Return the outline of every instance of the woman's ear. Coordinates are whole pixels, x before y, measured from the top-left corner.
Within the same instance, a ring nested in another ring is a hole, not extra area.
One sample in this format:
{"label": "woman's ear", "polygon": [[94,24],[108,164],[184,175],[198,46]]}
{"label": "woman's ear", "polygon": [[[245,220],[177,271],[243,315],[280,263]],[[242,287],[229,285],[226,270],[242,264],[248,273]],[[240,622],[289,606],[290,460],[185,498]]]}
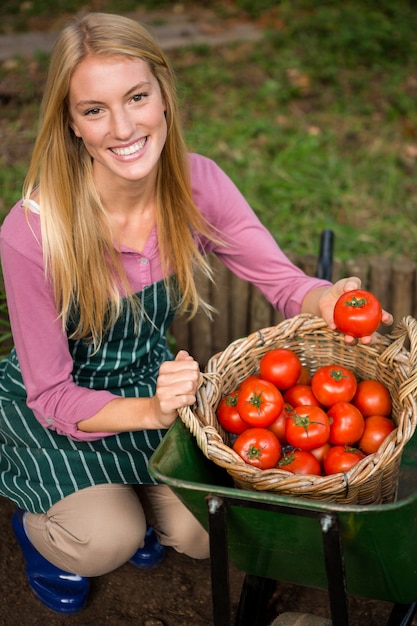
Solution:
{"label": "woman's ear", "polygon": [[79,131],[77,126],[71,121],[70,120],[69,125],[71,129],[77,137],[81,137],[81,135]]}

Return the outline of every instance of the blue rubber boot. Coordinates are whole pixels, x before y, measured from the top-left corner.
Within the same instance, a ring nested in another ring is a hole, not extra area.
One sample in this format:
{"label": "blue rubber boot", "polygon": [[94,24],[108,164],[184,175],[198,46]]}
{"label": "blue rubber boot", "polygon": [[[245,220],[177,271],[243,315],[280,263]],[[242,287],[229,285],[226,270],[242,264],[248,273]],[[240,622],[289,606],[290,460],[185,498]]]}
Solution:
{"label": "blue rubber boot", "polygon": [[26,561],[26,572],[29,584],[36,597],[48,608],[60,614],[73,614],[80,611],[85,607],[89,590],[89,579],[62,570],[53,565],[38,552],[29,540],[24,527],[24,511],[17,509],[12,517],[12,525],[15,535]]}
{"label": "blue rubber boot", "polygon": [[144,547],[138,550],[129,561],[135,566],[140,569],[149,569],[157,566],[165,559],[166,548],[161,544],[160,544],[152,527],[148,526],[146,531]]}

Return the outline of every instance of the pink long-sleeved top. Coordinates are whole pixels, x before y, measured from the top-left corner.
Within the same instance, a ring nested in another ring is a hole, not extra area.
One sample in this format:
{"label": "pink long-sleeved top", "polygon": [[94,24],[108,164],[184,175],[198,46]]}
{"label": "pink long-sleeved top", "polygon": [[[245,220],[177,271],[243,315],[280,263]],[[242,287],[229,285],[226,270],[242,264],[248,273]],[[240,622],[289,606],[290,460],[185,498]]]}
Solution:
{"label": "pink long-sleeved top", "polygon": [[[73,362],[69,352],[67,338],[57,317],[52,290],[45,280],[40,231],[39,207],[33,203],[28,221],[20,200],[6,218],[0,232],[0,251],[13,337],[27,393],[27,403],[43,426],[80,441],[95,440],[109,433],[85,433],[77,429],[77,422],[90,418],[116,396],[106,390],[94,390],[78,386],[72,379]],[[214,252],[225,265],[241,278],[256,285],[276,309],[289,318],[299,313],[304,296],[313,288],[330,283],[307,276],[290,262],[280,249],[271,235],[262,225],[251,208],[233,183],[213,161],[192,153],[190,160],[193,197],[202,214],[221,233],[226,245],[220,246],[204,239],[200,242],[205,253]],[[162,279],[156,229],[154,229],[141,253],[122,246],[122,257],[127,276],[135,293]]]}

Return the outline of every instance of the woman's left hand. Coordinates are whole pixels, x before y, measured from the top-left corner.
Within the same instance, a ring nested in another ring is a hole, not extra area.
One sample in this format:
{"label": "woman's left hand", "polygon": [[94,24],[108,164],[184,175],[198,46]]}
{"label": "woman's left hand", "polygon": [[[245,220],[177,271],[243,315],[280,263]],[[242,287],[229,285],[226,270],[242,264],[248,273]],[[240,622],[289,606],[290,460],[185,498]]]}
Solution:
{"label": "woman's left hand", "polygon": [[[361,280],[357,277],[350,277],[339,280],[321,294],[318,303],[320,314],[332,330],[336,330],[333,314],[335,305],[339,297],[344,293],[351,290],[361,288]],[[385,325],[390,326],[393,322],[393,316],[383,309],[381,322]],[[375,340],[375,335],[360,337],[359,341],[365,344],[372,344]],[[354,337],[349,335],[345,335],[345,342],[351,344],[355,343],[358,340]]]}
{"label": "woman's left hand", "polygon": [[196,400],[196,395],[200,379],[200,370],[198,362],[184,350],[180,350],[177,354],[174,360],[168,360],[162,363],[160,369],[157,381],[156,392],[153,399],[156,405],[155,412],[160,423],[155,427],[162,428],[168,428],[175,420],[178,414],[177,409],[193,404]]}

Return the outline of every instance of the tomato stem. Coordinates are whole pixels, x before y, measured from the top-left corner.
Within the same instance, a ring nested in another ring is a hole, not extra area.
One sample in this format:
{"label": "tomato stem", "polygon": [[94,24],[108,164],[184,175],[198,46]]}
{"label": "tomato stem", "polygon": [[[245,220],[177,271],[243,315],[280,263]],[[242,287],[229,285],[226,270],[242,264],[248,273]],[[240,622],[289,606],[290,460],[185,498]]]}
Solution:
{"label": "tomato stem", "polygon": [[255,445],[251,445],[247,452],[247,458],[251,460],[259,458],[262,456],[262,450],[256,446]]}
{"label": "tomato stem", "polygon": [[357,298],[357,297],[353,295],[351,299],[346,301],[344,305],[354,308],[360,308],[364,307],[367,303],[367,302],[366,298],[360,297],[362,298]]}
{"label": "tomato stem", "polygon": [[293,451],[289,452],[291,453],[284,454],[278,463],[278,467],[283,467],[287,465],[292,463],[295,459],[295,456]]}
{"label": "tomato stem", "polygon": [[302,427],[305,431],[308,436],[308,426],[314,424],[320,425],[323,426],[323,422],[310,420],[310,419],[309,415],[306,415],[302,416],[294,412],[294,416],[292,416],[295,425],[298,426]]}
{"label": "tomato stem", "polygon": [[258,413],[260,413],[260,410],[264,401],[262,398],[262,391],[258,392],[254,392],[253,394],[248,401],[250,404],[258,409]]}
{"label": "tomato stem", "polygon": [[237,393],[233,393],[235,394],[228,395],[225,400],[225,402],[228,406],[232,406],[233,407],[237,405],[238,399],[238,395]]}
{"label": "tomato stem", "polygon": [[336,369],[332,369],[330,373],[331,378],[337,382],[338,382],[344,379],[349,377],[345,375],[341,369],[337,370]]}

